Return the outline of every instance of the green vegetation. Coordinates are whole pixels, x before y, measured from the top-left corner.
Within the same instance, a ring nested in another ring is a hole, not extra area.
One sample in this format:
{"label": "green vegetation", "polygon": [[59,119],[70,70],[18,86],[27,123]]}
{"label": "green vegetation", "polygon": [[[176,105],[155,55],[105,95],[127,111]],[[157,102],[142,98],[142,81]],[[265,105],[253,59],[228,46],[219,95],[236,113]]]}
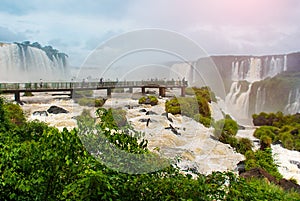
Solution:
{"label": "green vegetation", "polygon": [[272,175],[273,176],[278,180],[280,180],[282,177],[278,170],[278,166],[275,162],[272,156],[272,150],[269,148],[267,148],[263,150],[258,150],[254,152],[252,151],[247,151],[245,155],[246,159],[245,164],[245,169],[248,170],[258,167],[262,168]]}
{"label": "green vegetation", "polygon": [[93,90],[76,90],[75,92],[74,90],[73,98],[75,102],[82,106],[97,107],[101,107],[105,104],[106,100],[105,98],[94,98],[93,95]]}
{"label": "green vegetation", "polygon": [[197,87],[190,87],[186,88],[186,95],[190,95],[194,96],[192,95],[200,96],[204,98],[209,102],[214,101],[212,102],[217,102],[216,96],[215,96],[214,92],[212,92],[210,88],[206,86],[204,87],[199,88]]}
{"label": "green vegetation", "polygon": [[151,104],[149,105],[153,106],[158,104],[158,100],[157,97],[153,96],[143,96],[145,97],[141,97],[138,102],[140,104]]}
{"label": "green vegetation", "polygon": [[88,98],[80,98],[76,100],[77,103],[82,106],[97,107],[102,107],[105,103],[106,99],[102,99]]}
{"label": "green vegetation", "polygon": [[115,156],[114,151],[104,155],[100,153],[97,161],[92,155],[101,150],[109,151],[110,147],[115,146],[125,152],[145,155],[147,159],[153,159],[153,155],[147,148],[147,141],[142,139],[143,134],[135,131],[127,124],[120,126],[117,122],[119,121],[117,116],[123,116],[124,112],[117,112],[100,108],[97,112],[98,119],[91,118],[89,110],[84,111],[82,115],[77,118],[79,128],[69,131],[65,129],[61,131],[38,121],[26,122],[20,112],[17,117],[23,120],[16,123],[14,113],[22,111],[18,105],[11,106],[0,97],[0,200],[23,200],[117,200],[228,200],[300,200],[300,195],[293,192],[287,192],[272,184],[268,184],[262,180],[253,180],[247,181],[229,172],[214,172],[208,176],[197,174],[194,180],[190,174],[182,174],[176,166],[170,165],[149,173],[137,174],[131,174],[123,173],[110,167],[110,165],[119,165],[119,168],[127,168],[132,169],[145,168],[143,163],[131,163],[125,158]]}
{"label": "green vegetation", "polygon": [[166,101],[165,106],[165,111],[174,115],[177,114],[185,115],[186,116],[192,118],[197,121],[201,123],[205,126],[209,128],[213,121],[213,120],[211,116],[211,110],[210,112],[209,102],[210,102],[216,98],[212,98],[211,94],[213,94],[208,87],[204,87],[200,88],[192,87],[194,88],[187,88],[187,94],[192,95],[196,95],[193,97],[175,97],[171,99]]}
{"label": "green vegetation", "polygon": [[218,139],[220,141],[226,144],[228,144],[235,149],[238,153],[245,154],[247,151],[252,150],[253,145],[251,141],[247,138],[242,138],[240,139],[235,137],[237,133],[238,129],[238,125],[237,122],[232,119],[227,115],[225,119],[222,119],[214,123],[213,128],[214,126],[214,134]]}
{"label": "green vegetation", "polygon": [[280,112],[275,113],[277,114],[272,113],[268,114],[264,113],[256,114],[253,115],[253,120],[256,125],[260,125],[262,127],[257,128],[254,134],[255,137],[260,138],[263,146],[269,146],[271,143],[280,141],[283,145],[287,149],[300,151],[300,114],[288,115],[284,115]]}
{"label": "green vegetation", "polygon": [[296,90],[300,85],[300,72],[283,72],[274,77],[265,79],[261,81],[253,83],[251,92],[250,97],[250,107],[249,109],[250,113],[255,113],[255,104],[251,104],[251,103],[255,103],[256,95],[258,88],[262,89],[266,92],[265,97],[265,103],[263,106],[264,111],[274,111],[274,109],[281,111],[284,111],[287,101],[288,103],[289,94],[291,90]]}

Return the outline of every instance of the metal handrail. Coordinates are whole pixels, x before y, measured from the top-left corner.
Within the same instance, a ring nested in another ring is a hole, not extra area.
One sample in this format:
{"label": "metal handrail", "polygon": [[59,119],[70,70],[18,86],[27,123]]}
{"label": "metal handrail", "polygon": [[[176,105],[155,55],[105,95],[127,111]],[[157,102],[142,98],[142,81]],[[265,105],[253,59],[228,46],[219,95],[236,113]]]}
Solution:
{"label": "metal handrail", "polygon": [[143,86],[145,87],[150,86],[155,86],[176,87],[188,86],[188,85],[187,81],[180,81],[168,80],[166,81],[123,81],[115,82],[117,81],[97,82],[36,82],[30,83],[32,82],[26,83],[0,83],[0,89],[1,91],[10,90],[27,90],[48,89],[66,89],[87,88],[99,88],[104,87],[102,88],[109,87],[133,87],[138,86],[136,87]]}

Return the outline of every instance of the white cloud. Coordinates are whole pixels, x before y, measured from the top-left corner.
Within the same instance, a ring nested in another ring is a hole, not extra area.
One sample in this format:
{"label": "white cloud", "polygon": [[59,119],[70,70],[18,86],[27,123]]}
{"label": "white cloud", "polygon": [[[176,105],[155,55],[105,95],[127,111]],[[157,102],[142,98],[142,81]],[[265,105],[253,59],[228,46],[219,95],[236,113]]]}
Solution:
{"label": "white cloud", "polygon": [[133,30],[147,28],[160,28],[173,30],[183,34],[194,40],[207,51],[211,54],[253,54],[276,53],[299,50],[297,42],[299,37],[300,29],[298,22],[300,18],[300,1],[296,0],[275,1],[271,0],[225,0],[191,0],[187,1],[179,0],[152,1],[148,0],[141,1],[137,0],[124,1],[120,0],[107,0],[97,1],[91,0],[83,1],[65,0],[67,1],[55,0],[51,1],[31,0],[24,5],[15,0],[1,2],[0,8],[0,27],[12,32],[13,37],[6,40],[26,40],[37,41],[43,45],[52,45],[57,49],[70,55],[70,62],[74,65],[80,65],[91,50],[107,39],[117,34]]}

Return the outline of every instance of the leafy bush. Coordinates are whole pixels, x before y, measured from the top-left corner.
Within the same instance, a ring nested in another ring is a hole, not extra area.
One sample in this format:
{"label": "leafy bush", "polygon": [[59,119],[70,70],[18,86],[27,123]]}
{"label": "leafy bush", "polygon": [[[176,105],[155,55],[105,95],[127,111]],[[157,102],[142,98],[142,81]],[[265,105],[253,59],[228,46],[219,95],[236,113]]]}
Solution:
{"label": "leafy bush", "polygon": [[86,98],[79,98],[81,99],[77,99],[76,102],[78,102],[79,105],[84,106],[97,107],[101,107],[105,104],[106,100],[107,99],[102,99]]}
{"label": "leafy bush", "polygon": [[191,97],[179,97],[177,98],[173,98],[169,100],[166,101],[165,106],[165,111],[174,115],[177,114],[181,114],[192,118],[196,115],[199,114],[203,117],[211,118],[211,114],[208,102],[203,98],[201,97],[195,97],[197,98]]}
{"label": "leafy bush", "polygon": [[157,97],[153,96],[147,96],[145,97],[141,97],[138,102],[140,104],[151,104],[149,105],[153,106],[158,104],[158,100]]}
{"label": "leafy bush", "polygon": [[247,138],[240,138],[242,139],[238,139],[237,147],[235,147],[237,152],[243,154],[244,154],[248,151],[251,151],[253,147],[253,144],[251,140]]}
{"label": "leafy bush", "polygon": [[6,113],[6,114],[11,123],[19,125],[24,123],[26,120],[22,109],[19,105],[11,103],[7,103],[3,106]]}
{"label": "leafy bush", "polygon": [[276,128],[271,126],[262,126],[258,128],[257,128],[254,133],[253,135],[257,138],[259,138],[264,135],[269,136],[273,141],[276,140],[276,133],[278,133],[279,129]]}
{"label": "leafy bush", "polygon": [[212,92],[210,88],[206,86],[204,87],[199,88],[197,87],[190,87],[186,88],[186,94],[188,95],[192,95],[199,96],[206,99],[209,102],[214,101],[212,102],[217,102],[216,96],[215,96],[214,92]]}
{"label": "leafy bush", "polygon": [[[261,138],[262,136],[266,136],[269,137],[271,141],[268,144],[278,141],[281,141],[282,145],[286,148],[292,150],[300,150],[299,141],[300,143],[300,124],[297,123],[297,119],[295,119],[292,116],[288,115],[288,117],[283,116],[282,119],[287,119],[289,120],[284,120],[284,122],[289,122],[290,124],[283,125],[279,121],[277,125],[280,127],[272,126],[262,126],[256,129],[254,133],[254,137]],[[267,144],[263,144],[265,142],[261,142],[263,147]],[[293,118],[295,121],[292,121]]]}
{"label": "leafy bush", "polygon": [[270,148],[271,146],[272,141],[271,137],[270,137],[266,135],[262,135],[260,138],[260,148],[261,150],[265,150],[266,148]]}
{"label": "leafy bush", "polygon": [[214,130],[214,134],[219,140],[221,142],[228,144],[238,152],[238,153],[245,154],[247,151],[252,150],[253,145],[251,141],[247,138],[243,138],[239,139],[234,136],[236,135],[238,130],[238,126],[237,122],[230,118],[230,116],[226,115],[227,119],[222,119],[218,121],[213,124]]}
{"label": "leafy bush", "polygon": [[[194,180],[190,174],[182,174],[176,166],[169,165],[162,169],[144,174],[128,174],[113,170],[104,163],[95,159],[87,150],[92,151],[92,147],[103,146],[109,149],[111,143],[126,152],[135,153],[151,154],[147,148],[147,141],[142,141],[142,134],[127,126],[121,129],[115,122],[113,111],[101,108],[97,111],[99,122],[92,118],[89,111],[85,110],[81,116],[77,118],[79,128],[69,131],[65,129],[61,132],[57,129],[36,121],[32,122],[24,122],[20,125],[12,124],[10,119],[7,104],[0,97],[0,200],[133,200],[264,200],[300,200],[300,195],[292,192],[286,192],[276,186],[268,184],[260,180],[247,181],[230,172],[214,172],[208,176],[198,174]],[[258,154],[251,152],[252,157],[255,164],[261,164],[257,160],[264,158],[264,166],[271,165],[269,155]],[[144,164],[139,164],[130,165],[129,161],[116,157],[113,152],[109,157],[117,159],[116,164],[128,163],[130,169]],[[89,140],[90,144],[83,146],[84,140]],[[123,112],[117,115],[123,116]]]}
{"label": "leafy bush", "polygon": [[238,125],[236,121],[226,118],[228,119],[222,119],[216,122],[215,121],[214,128],[214,134],[217,136],[219,136],[221,141],[222,141],[222,138],[226,138],[226,136],[235,136],[237,133],[238,129]]}
{"label": "leafy bush", "polygon": [[280,180],[282,177],[278,170],[278,166],[275,162],[272,155],[272,150],[269,148],[267,148],[263,150],[258,150],[255,152],[251,151],[247,151],[245,155],[246,159],[245,164],[245,169],[248,170],[258,167],[262,168],[272,175],[273,176],[278,180]]}
{"label": "leafy bush", "polygon": [[203,115],[197,114],[195,115],[194,115],[193,119],[202,124],[206,127],[208,128],[212,125],[213,121],[213,119],[211,118],[201,116]]}

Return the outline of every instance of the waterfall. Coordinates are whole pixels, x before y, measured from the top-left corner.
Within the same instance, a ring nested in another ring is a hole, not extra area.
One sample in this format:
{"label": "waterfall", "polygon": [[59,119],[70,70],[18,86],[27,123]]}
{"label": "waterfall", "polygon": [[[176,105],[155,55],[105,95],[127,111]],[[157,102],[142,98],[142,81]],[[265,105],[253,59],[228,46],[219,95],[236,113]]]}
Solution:
{"label": "waterfall", "polygon": [[300,102],[299,104],[300,96],[300,90],[299,88],[297,89],[291,90],[289,93],[288,103],[284,110],[285,113],[291,114],[300,113]]}
{"label": "waterfall", "polygon": [[66,61],[64,57],[60,57],[56,55],[51,58],[42,50],[37,48],[18,44],[2,44],[0,47],[0,81],[10,82],[33,81],[38,81],[39,79],[55,81],[56,80],[61,80],[65,79],[67,72],[66,73],[67,66]]}
{"label": "waterfall", "polygon": [[188,82],[190,84],[194,83],[196,79],[194,63],[175,63],[177,64],[173,64],[170,69],[171,69],[171,71],[169,77],[172,78],[179,78],[177,79],[182,80],[184,77]]}
{"label": "waterfall", "polygon": [[278,74],[282,72],[287,70],[287,57],[286,55],[283,57],[265,57],[265,59],[264,59],[260,57],[251,57],[246,59],[240,60],[239,61],[236,57],[234,61],[232,61],[231,70],[232,73],[231,76],[232,81],[240,81],[245,80],[249,82],[253,82],[262,80],[268,77],[273,77]]}
{"label": "waterfall", "polygon": [[287,55],[284,55],[284,66],[283,71],[287,71]]}
{"label": "waterfall", "polygon": [[264,106],[266,102],[266,91],[264,87],[263,90],[261,86],[259,87],[258,87],[256,95],[255,108],[255,113],[259,113],[263,111]]}
{"label": "waterfall", "polygon": [[[232,60],[231,65],[231,77],[232,83],[228,94],[226,95],[225,102],[228,109],[231,113],[236,115],[235,118],[249,118],[249,108],[250,94],[256,94],[254,106],[255,112],[260,112],[264,110],[265,103],[266,99],[266,92],[264,88],[259,87],[255,93],[251,92],[252,84],[259,81],[263,80],[269,77],[273,77],[282,72],[287,70],[287,55],[282,56],[274,56],[252,57],[236,57]],[[248,85],[248,90],[241,90],[241,86],[240,82],[243,82],[243,85]]]}
{"label": "waterfall", "polygon": [[248,90],[244,91],[241,90],[242,86],[239,82],[233,82],[231,86],[230,92],[227,95],[225,99],[226,106],[229,107],[228,110],[233,116],[238,117],[242,119],[247,119],[249,116],[249,98],[252,86],[252,84],[251,82],[247,89]]}
{"label": "waterfall", "polygon": [[257,81],[261,79],[261,72],[262,70],[261,59],[255,58],[251,58],[250,61],[248,72],[246,77],[245,80],[249,81],[247,82],[252,82]]}

